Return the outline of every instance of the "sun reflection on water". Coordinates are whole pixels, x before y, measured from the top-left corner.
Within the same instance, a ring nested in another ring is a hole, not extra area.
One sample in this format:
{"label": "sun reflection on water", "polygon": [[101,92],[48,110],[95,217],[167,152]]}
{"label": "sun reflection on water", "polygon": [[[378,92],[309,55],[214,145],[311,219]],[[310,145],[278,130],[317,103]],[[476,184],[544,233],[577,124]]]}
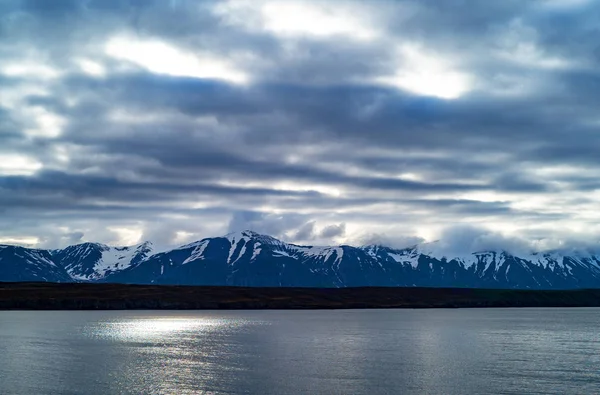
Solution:
{"label": "sun reflection on water", "polygon": [[[111,387],[109,393],[118,392],[125,388],[135,393],[178,394],[193,394],[210,390],[224,384],[235,386],[239,372],[244,371],[242,361],[248,357],[244,339],[250,328],[269,324],[262,321],[231,315],[204,313],[142,313],[96,320],[82,330],[86,337],[110,343],[105,345],[110,355],[118,355],[119,367],[112,364],[98,369],[112,372],[109,380]],[[94,363],[102,367],[104,362],[99,358]]]}
{"label": "sun reflection on water", "polygon": [[120,341],[145,340],[155,340],[158,338],[169,338],[185,336],[186,334],[193,335],[198,335],[216,331],[222,332],[232,330],[249,324],[245,320],[209,317],[184,317],[178,316],[169,317],[143,316],[131,319],[108,322],[103,322],[86,329],[87,334],[92,337],[97,337]]}

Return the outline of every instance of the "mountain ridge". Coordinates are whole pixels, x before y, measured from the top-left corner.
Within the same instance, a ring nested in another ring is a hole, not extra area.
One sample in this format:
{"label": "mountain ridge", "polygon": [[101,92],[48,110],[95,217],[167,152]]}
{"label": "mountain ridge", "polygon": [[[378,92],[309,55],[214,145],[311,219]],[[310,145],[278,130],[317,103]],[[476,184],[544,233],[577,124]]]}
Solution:
{"label": "mountain ridge", "polygon": [[[570,255],[555,251],[523,253],[519,255],[503,250],[478,251],[466,254],[449,254],[441,243],[426,243],[398,249],[375,244],[356,247],[348,245],[330,246],[311,246],[287,243],[271,236],[245,230],[218,237],[206,238],[165,251],[157,251],[150,241],[127,247],[113,247],[98,243],[83,243],[54,250],[29,249],[15,246],[0,246],[0,281],[101,282],[107,283],[270,287],[313,287],[334,288],[372,286],[544,289],[600,288],[600,254],[572,250]],[[9,252],[19,248],[20,253]]]}

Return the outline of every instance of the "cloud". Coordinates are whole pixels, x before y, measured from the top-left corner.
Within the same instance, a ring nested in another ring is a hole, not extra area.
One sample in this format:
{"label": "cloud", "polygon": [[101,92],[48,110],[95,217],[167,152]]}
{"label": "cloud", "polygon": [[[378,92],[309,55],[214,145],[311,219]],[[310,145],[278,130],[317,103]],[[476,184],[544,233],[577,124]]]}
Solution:
{"label": "cloud", "polygon": [[282,37],[311,37],[323,39],[345,37],[357,40],[370,40],[376,37],[378,33],[372,23],[356,17],[361,10],[360,4],[347,2],[329,3],[313,3],[301,1],[251,1],[229,0],[215,6],[215,13],[230,25],[238,25],[245,29],[252,31],[266,31]]}
{"label": "cloud", "polygon": [[306,221],[305,216],[296,214],[280,214],[251,211],[235,211],[232,216],[228,226],[229,232],[247,230],[251,230],[260,233],[271,235],[280,238],[286,238],[285,234],[296,229]]}
{"label": "cloud", "polygon": [[518,254],[527,253],[532,251],[532,245],[527,243],[527,241],[519,238],[506,236],[501,233],[492,231],[487,228],[464,225],[449,227],[441,232],[439,244],[439,248],[452,254],[460,255],[465,253],[491,251],[500,251],[505,250],[511,253]]}
{"label": "cloud", "polygon": [[424,237],[396,234],[392,236],[384,234],[374,233],[370,233],[368,234],[360,235],[357,240],[353,240],[353,244],[362,246],[369,245],[377,245],[400,249],[411,247],[425,242]]}
{"label": "cloud", "polygon": [[346,230],[346,223],[343,223],[339,224],[329,225],[323,228],[320,233],[319,236],[326,239],[341,237],[345,236]]}
{"label": "cloud", "polygon": [[600,137],[598,56],[593,39],[600,17],[596,2],[448,1],[308,2],[246,1],[14,1],[0,3],[0,69],[0,240],[33,240],[48,246],[88,240],[119,243],[149,237],[166,246],[248,228],[302,243],[381,241],[397,246],[439,236],[474,249],[500,244],[522,248],[513,238],[555,245],[593,239],[600,230],[597,210]]}
{"label": "cloud", "polygon": [[[186,53],[171,45],[158,41],[143,41],[130,37],[114,37],[109,40],[105,50],[108,55],[118,59],[129,61],[155,73],[176,76],[200,78],[222,79],[234,83],[248,83],[248,77],[243,72],[236,70],[227,62],[209,55],[200,57],[195,54]],[[85,63],[84,70],[92,71],[92,74],[103,74],[98,67],[90,67],[90,63]]]}
{"label": "cloud", "polygon": [[303,241],[307,241],[312,240],[316,237],[315,230],[315,225],[316,225],[315,221],[309,221],[300,227],[293,237],[294,240]]}
{"label": "cloud", "polygon": [[438,255],[457,256],[478,252],[495,251],[503,251],[520,256],[536,252],[567,251],[571,252],[584,250],[598,252],[598,234],[585,233],[566,237],[544,235],[543,237],[531,235],[517,236],[508,235],[482,226],[458,225],[445,228],[438,234],[439,240],[432,243],[431,247]]}

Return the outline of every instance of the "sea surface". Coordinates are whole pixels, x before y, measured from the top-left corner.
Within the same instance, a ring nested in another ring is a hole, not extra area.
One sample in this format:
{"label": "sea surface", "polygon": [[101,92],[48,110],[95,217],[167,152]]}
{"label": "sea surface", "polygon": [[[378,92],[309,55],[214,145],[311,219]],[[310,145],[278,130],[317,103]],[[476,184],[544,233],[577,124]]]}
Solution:
{"label": "sea surface", "polygon": [[350,310],[318,311],[174,311],[40,312],[0,311],[0,394],[392,394],[600,394],[600,308],[515,309]]}

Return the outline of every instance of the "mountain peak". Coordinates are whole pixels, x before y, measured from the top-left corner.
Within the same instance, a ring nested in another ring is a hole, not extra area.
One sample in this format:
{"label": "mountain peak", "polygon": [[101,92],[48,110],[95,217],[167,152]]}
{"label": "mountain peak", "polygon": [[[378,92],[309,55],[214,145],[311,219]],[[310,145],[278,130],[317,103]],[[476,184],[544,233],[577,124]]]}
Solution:
{"label": "mountain peak", "polygon": [[107,245],[102,243],[94,242],[83,242],[76,244],[65,247],[64,249],[78,249],[89,248],[94,249],[94,248],[102,250],[107,250],[111,248]]}
{"label": "mountain peak", "polygon": [[237,231],[231,232],[227,234],[223,237],[231,241],[236,241],[244,239],[250,239],[269,244],[272,243],[276,243],[278,244],[283,242],[271,236],[264,234],[262,234],[252,230],[243,230],[241,231]]}
{"label": "mountain peak", "polygon": [[140,243],[135,246],[135,248],[139,250],[142,249],[150,249],[150,250],[154,248],[154,244],[150,241],[145,241],[141,243]]}
{"label": "mountain peak", "polygon": [[224,236],[225,238],[238,237],[251,237],[266,236],[254,231],[249,229],[244,229],[246,230],[235,231],[228,233]]}

